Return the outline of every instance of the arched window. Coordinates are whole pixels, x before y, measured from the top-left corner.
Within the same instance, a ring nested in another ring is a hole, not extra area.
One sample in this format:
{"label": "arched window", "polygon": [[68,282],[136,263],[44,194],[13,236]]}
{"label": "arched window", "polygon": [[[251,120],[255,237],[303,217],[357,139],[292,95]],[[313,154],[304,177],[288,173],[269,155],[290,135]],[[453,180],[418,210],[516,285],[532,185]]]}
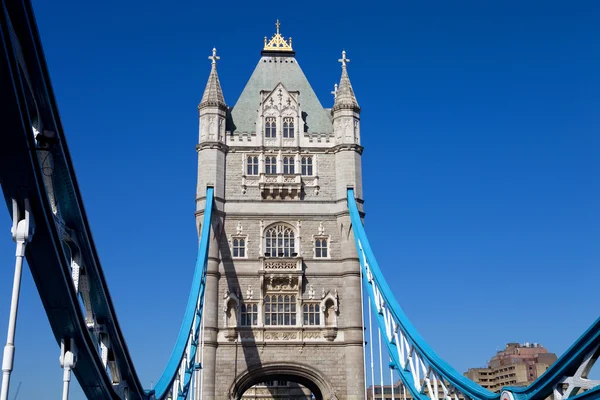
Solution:
{"label": "arched window", "polygon": [[267,117],[265,120],[265,137],[268,138],[275,138],[276,136],[276,121],[275,117]]}
{"label": "arched window", "polygon": [[286,174],[294,174],[295,172],[295,161],[294,157],[289,157],[287,156],[283,158],[283,173]]}
{"label": "arched window", "polygon": [[294,232],[291,228],[284,225],[277,225],[266,230],[266,242],[265,251],[267,257],[290,257],[295,256],[295,236]]}
{"label": "arched window", "polygon": [[311,156],[303,156],[301,159],[301,174],[304,176],[312,176],[313,174],[313,160]]}
{"label": "arched window", "polygon": [[265,325],[296,325],[296,299],[294,295],[267,295],[265,298]]}
{"label": "arched window", "polygon": [[294,138],[294,119],[291,117],[287,117],[283,119],[283,137],[286,138]]}
{"label": "arched window", "polygon": [[266,157],[265,158],[265,173],[269,175],[273,175],[276,174],[277,167],[276,169],[276,167],[277,161],[275,156],[268,156]]}
{"label": "arched window", "polygon": [[303,305],[303,325],[320,325],[320,308],[319,304],[311,303]]}
{"label": "arched window", "polygon": [[259,168],[259,164],[258,157],[256,156],[248,156],[247,159],[247,175],[258,175]]}

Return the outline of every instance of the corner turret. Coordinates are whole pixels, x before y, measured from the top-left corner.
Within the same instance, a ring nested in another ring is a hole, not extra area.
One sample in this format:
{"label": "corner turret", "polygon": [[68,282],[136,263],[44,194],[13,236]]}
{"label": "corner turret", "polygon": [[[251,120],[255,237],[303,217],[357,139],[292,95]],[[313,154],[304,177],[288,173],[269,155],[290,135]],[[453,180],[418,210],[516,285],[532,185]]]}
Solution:
{"label": "corner turret", "polygon": [[216,68],[216,61],[220,59],[216,54],[216,49],[213,47],[212,56],[207,57],[212,61],[210,74],[201,101],[198,105],[200,121],[200,143],[207,142],[217,142],[224,143],[225,139],[225,124],[227,111],[227,107],[225,102]]}
{"label": "corner turret", "polygon": [[360,109],[350,82],[347,71],[347,63],[351,61],[346,58],[346,52],[342,50],[342,58],[338,60],[342,65],[342,73],[339,85],[335,88],[334,93],[335,99],[332,111],[333,117],[333,126],[336,148],[336,171],[338,171],[336,182],[336,187],[337,199],[340,200],[344,198],[348,187],[354,188],[357,198],[362,199],[362,183],[361,160],[362,148],[360,144]]}
{"label": "corner turret", "polygon": [[334,133],[336,144],[355,144],[360,145],[360,108],[356,99],[347,71],[347,63],[351,61],[346,58],[346,52],[342,50],[342,58],[338,60],[342,65],[342,72],[339,85],[335,91],[335,99],[332,111],[333,115]]}
{"label": "corner turret", "polygon": [[224,99],[215,63],[221,58],[216,55],[216,48],[212,49],[212,55],[207,58],[211,60],[211,71],[201,100],[198,106],[199,114],[199,142],[197,146],[199,169],[197,191],[199,198],[203,196],[207,186],[214,187],[216,198],[223,198],[225,182],[224,172],[225,164],[225,155],[227,151],[226,138],[226,122],[228,109]]}

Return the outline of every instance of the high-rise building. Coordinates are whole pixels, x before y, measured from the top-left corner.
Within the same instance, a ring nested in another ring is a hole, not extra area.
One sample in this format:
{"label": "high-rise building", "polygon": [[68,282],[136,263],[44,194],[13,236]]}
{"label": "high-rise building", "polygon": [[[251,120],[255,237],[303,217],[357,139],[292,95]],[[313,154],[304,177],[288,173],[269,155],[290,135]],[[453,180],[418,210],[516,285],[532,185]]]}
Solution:
{"label": "high-rise building", "polygon": [[[500,392],[503,386],[527,386],[547,370],[557,359],[556,354],[548,352],[548,350],[538,343],[508,343],[505,349],[497,352],[491,359],[486,367],[474,368],[469,369],[464,375],[472,381],[493,392]],[[413,400],[410,392],[405,388],[401,381],[397,381],[394,385],[377,385],[369,386],[367,390],[367,400]],[[443,391],[439,389],[438,397],[443,398]],[[464,398],[460,394],[458,398]]]}
{"label": "high-rise building", "polygon": [[526,386],[535,380],[549,368],[557,359],[556,354],[548,352],[548,350],[538,343],[508,343],[505,349],[497,352],[491,359],[486,367],[469,369],[464,375],[473,381],[479,384],[490,391],[499,392],[503,386]]}

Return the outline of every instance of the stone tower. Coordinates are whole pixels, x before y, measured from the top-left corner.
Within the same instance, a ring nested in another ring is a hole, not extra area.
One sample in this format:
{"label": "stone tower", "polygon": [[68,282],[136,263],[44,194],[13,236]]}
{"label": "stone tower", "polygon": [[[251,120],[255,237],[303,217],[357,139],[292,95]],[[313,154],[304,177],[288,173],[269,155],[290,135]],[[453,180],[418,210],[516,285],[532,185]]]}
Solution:
{"label": "stone tower", "polygon": [[204,316],[205,325],[202,379],[203,398],[219,400],[238,399],[250,387],[265,381],[295,382],[311,390],[317,399],[364,399],[362,310],[360,272],[346,199],[347,187],[353,187],[357,196],[362,199],[360,128],[360,111],[348,75],[346,54],[341,54],[342,73],[332,109],[323,108],[296,60],[291,38],[285,40],[278,30],[269,42],[265,37],[261,58],[234,107],[226,107],[216,68],[217,55],[213,48],[211,72],[199,107],[200,129],[198,150],[197,224],[201,224],[207,185],[215,189],[215,208],[212,226]]}

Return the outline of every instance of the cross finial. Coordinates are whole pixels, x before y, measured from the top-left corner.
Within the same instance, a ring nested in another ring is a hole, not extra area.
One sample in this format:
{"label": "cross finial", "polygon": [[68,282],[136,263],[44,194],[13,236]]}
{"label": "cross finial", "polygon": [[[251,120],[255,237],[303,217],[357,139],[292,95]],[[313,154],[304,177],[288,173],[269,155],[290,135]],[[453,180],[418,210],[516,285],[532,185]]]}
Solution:
{"label": "cross finial", "polygon": [[344,49],[342,52],[342,58],[337,61],[342,63],[342,67],[345,68],[347,63],[351,60],[346,58],[346,53]]}
{"label": "cross finial", "polygon": [[335,99],[337,94],[338,89],[338,85],[336,82],[334,85],[334,90],[330,93],[334,95],[334,99]]}
{"label": "cross finial", "polygon": [[212,60],[212,63],[210,64],[214,65],[216,64],[216,60],[219,60],[220,58],[220,57],[216,55],[217,50],[215,49],[217,48],[213,48],[212,51],[212,56],[209,56],[208,59]]}
{"label": "cross finial", "polygon": [[278,19],[277,18],[276,25],[276,31],[278,35],[279,33],[280,27],[280,23]]}

